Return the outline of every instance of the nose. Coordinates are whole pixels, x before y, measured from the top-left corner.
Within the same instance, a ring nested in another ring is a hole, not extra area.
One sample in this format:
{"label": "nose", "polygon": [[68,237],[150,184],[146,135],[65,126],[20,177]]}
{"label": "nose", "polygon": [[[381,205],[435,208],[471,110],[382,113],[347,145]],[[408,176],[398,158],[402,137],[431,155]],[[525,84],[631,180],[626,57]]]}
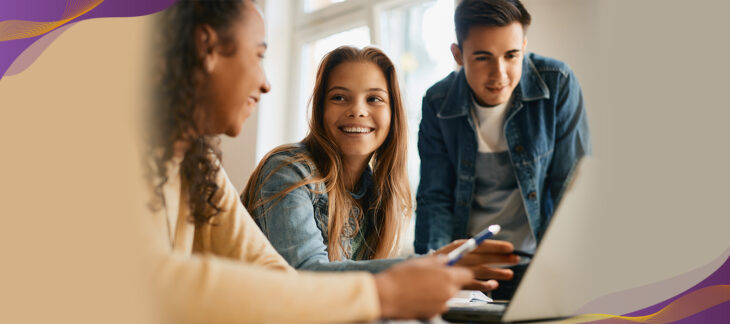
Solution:
{"label": "nose", "polygon": [[358,100],[351,105],[350,106],[347,112],[347,117],[365,117],[369,114],[368,113],[367,107],[365,103],[365,99],[361,100]]}
{"label": "nose", "polygon": [[264,78],[264,82],[261,85],[260,89],[261,93],[267,93],[271,90],[271,86],[267,78]]}
{"label": "nose", "polygon": [[497,60],[493,60],[493,64],[491,69],[490,70],[490,77],[497,79],[503,79],[503,76],[506,76],[506,62],[503,61],[505,60],[499,59],[495,59]]}

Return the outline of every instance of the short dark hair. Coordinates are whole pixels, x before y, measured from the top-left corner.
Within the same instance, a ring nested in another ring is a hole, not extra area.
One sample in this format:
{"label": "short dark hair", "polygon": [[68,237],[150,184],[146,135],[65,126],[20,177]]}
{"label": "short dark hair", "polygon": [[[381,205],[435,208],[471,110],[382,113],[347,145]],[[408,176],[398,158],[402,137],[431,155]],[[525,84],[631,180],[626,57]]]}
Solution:
{"label": "short dark hair", "polygon": [[523,5],[519,0],[462,0],[456,9],[454,17],[457,40],[459,47],[467,37],[470,29],[475,26],[506,26],[514,22],[520,22],[525,32],[531,21],[531,17]]}

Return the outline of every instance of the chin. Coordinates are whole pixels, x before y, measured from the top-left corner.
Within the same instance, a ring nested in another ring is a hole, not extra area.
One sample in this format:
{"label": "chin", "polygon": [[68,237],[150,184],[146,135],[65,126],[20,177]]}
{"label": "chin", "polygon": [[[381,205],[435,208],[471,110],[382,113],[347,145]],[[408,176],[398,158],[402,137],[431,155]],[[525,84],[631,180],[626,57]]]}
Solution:
{"label": "chin", "polygon": [[224,134],[230,137],[236,137],[240,134],[242,129],[242,125],[237,125],[237,126],[229,128],[228,130],[224,132]]}
{"label": "chin", "polygon": [[224,134],[225,134],[231,137],[235,137],[239,135],[241,132],[244,124],[250,115],[251,111],[244,108],[237,124],[233,125],[230,126]]}
{"label": "chin", "polygon": [[498,105],[503,104],[510,98],[508,97],[506,98],[498,98],[490,100],[484,100],[485,103],[490,106],[494,106]]}
{"label": "chin", "polygon": [[343,150],[342,154],[345,156],[356,157],[365,157],[369,156],[374,152],[369,152],[366,150]]}

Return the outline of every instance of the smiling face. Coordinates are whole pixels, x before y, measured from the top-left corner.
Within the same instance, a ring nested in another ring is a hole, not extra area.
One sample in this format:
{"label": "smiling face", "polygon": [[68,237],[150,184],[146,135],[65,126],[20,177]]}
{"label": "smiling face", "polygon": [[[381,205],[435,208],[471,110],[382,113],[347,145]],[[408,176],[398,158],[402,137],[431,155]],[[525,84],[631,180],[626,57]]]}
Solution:
{"label": "smiling face", "polygon": [[324,99],[324,125],[328,134],[338,146],[344,158],[356,161],[367,160],[384,142],[390,132],[391,114],[390,100],[386,78],[378,66],[373,63],[366,62],[349,62],[343,63],[334,68],[329,76]]}
{"label": "smiling face", "polygon": [[[231,56],[223,46],[217,45],[205,57],[205,67],[209,74],[205,124],[202,128],[206,134],[225,134],[233,137],[239,134],[245,121],[256,106],[262,94],[268,92],[270,88],[263,69],[262,60],[267,47],[265,41],[264,23],[260,13],[250,1],[247,0],[239,21],[232,26],[233,39],[235,50]],[[200,37],[210,37],[214,40],[219,38],[209,29],[207,34]]]}
{"label": "smiling face", "polygon": [[484,106],[494,106],[507,102],[520,80],[522,72],[522,60],[527,43],[522,25],[517,21],[506,26],[476,26],[469,29],[467,36],[462,43],[461,50],[456,44],[452,44],[452,54],[459,65],[463,65],[465,71],[467,82],[472,90],[478,103]]}

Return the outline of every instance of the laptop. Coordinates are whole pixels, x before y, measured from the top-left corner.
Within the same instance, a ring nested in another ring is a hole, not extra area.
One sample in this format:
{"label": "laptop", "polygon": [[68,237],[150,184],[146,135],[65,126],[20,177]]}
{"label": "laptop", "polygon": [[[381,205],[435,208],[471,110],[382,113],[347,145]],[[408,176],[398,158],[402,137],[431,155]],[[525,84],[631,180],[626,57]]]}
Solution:
{"label": "laptop", "polygon": [[580,226],[584,222],[575,222],[576,217],[584,219],[592,217],[584,212],[591,203],[596,175],[591,165],[595,162],[584,157],[578,164],[566,188],[561,202],[557,208],[540,244],[511,301],[497,301],[488,303],[478,302],[449,307],[448,311],[442,315],[443,320],[461,322],[504,322],[553,319],[565,318],[574,315],[577,308],[573,300],[563,301],[559,292],[565,289],[581,289],[580,285],[571,285],[569,288],[561,285],[577,272],[582,271],[569,254],[578,244],[586,239],[586,234]]}

